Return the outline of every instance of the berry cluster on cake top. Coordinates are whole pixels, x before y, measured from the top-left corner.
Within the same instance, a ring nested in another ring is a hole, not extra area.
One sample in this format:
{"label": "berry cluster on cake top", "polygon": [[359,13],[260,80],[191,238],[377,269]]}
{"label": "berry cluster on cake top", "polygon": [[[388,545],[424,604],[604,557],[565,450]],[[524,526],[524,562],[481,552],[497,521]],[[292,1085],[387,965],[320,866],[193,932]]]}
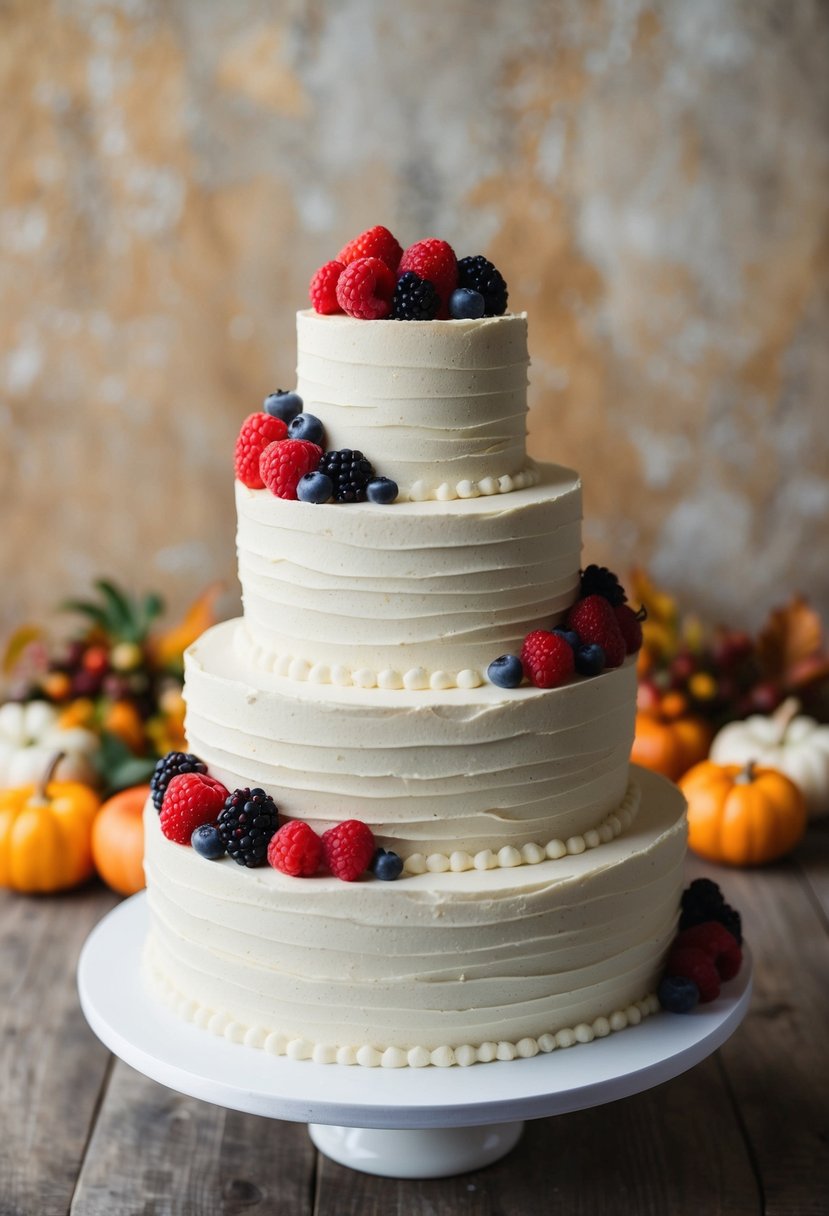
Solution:
{"label": "berry cluster on cake top", "polygon": [[343,314],[365,320],[387,319],[420,321],[453,319],[468,320],[502,315],[506,310],[508,295],[507,284],[498,269],[481,254],[458,259],[449,242],[434,237],[419,241],[405,249],[385,226],[377,225],[349,241],[332,260],[325,263],[314,274],[309,287],[310,300],[318,314]]}

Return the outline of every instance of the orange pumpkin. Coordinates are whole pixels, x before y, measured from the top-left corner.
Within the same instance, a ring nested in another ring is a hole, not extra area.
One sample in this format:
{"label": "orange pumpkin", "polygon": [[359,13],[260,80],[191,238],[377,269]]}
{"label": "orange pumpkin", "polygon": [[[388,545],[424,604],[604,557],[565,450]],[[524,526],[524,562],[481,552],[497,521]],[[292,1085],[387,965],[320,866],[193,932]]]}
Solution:
{"label": "orange pumpkin", "polygon": [[692,768],[678,783],[688,802],[689,845],[695,852],[709,860],[737,866],[759,865],[782,857],[796,845],[805,832],[807,821],[805,799],[799,788],[781,772],[768,768],[758,768],[750,761],[746,766],[720,765],[706,760]]}
{"label": "orange pumpkin", "polygon": [[93,821],[101,800],[89,786],[76,781],[52,781],[51,777],[62,757],[59,752],[51,761],[39,785],[26,785],[0,791],[0,885],[25,893],[48,893],[74,887],[89,878],[93,872],[91,841]]}
{"label": "orange pumpkin", "polygon": [[95,866],[104,882],[121,895],[133,895],[145,886],[143,867],[144,839],[142,814],[150,791],[149,785],[139,785],[123,790],[109,798],[102,806],[94,822],[92,833],[92,852]]}
{"label": "orange pumpkin", "polygon": [[712,734],[708,724],[698,717],[683,712],[684,705],[679,701],[673,702],[668,694],[657,709],[637,711],[635,723],[635,737],[631,755],[632,761],[676,781],[691,767],[707,757]]}

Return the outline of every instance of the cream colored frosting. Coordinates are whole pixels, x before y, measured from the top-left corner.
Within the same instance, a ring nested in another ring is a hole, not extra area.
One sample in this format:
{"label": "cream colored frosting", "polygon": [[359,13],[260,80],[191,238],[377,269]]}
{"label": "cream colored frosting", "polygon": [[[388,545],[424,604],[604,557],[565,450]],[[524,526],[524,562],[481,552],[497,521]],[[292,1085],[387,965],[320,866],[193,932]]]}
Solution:
{"label": "cream colored frosting", "polygon": [[350,885],[333,878],[294,879],[267,867],[248,871],[227,858],[212,863],[163,837],[151,802],[145,812],[145,862],[151,919],[151,966],[180,993],[180,1009],[226,1034],[263,1046],[271,1034],[308,1046],[295,1054],[312,1056],[316,1044],[335,1054],[339,1047],[371,1048],[381,1056],[388,1048],[431,1053],[439,1049],[504,1042],[515,1044],[586,1024],[633,1005],[656,985],[662,961],[675,932],[685,845],[684,799],[674,786],[650,773],[637,770],[643,801],[636,823],[620,837],[594,851],[516,869],[422,874],[394,884],[368,878]]}
{"label": "cream colored frosting", "polygon": [[372,503],[315,505],[276,498],[268,490],[252,490],[236,482],[237,544],[248,645],[241,641],[243,661],[312,681],[415,688],[468,687],[480,682],[490,661],[501,654],[518,650],[527,632],[556,623],[578,595],[580,555],[581,487],[576,472],[543,464],[538,484],[502,497],[484,497],[452,502],[408,502],[382,508]]}
{"label": "cream colored frosting", "polygon": [[189,747],[206,761],[209,771],[229,787],[260,786],[272,793],[286,817],[306,819],[318,831],[351,816],[367,822],[382,844],[402,854],[491,850],[583,834],[619,807],[628,786],[628,760],[634,732],[636,669],[632,659],[618,668],[547,691],[527,686],[507,691],[488,684],[475,689],[423,693],[299,683],[267,672],[247,672],[234,652],[233,639],[241,624],[231,620],[210,629],[185,655],[186,730]]}
{"label": "cream colored frosting", "polygon": [[306,411],[316,415],[325,423],[327,448],[360,449],[372,462],[378,473],[396,480],[404,498],[416,482],[423,497],[432,496],[439,486],[457,487],[461,483],[477,484],[522,472],[526,467],[527,320],[525,314],[470,320],[424,322],[368,321],[342,316],[324,316],[309,310],[297,313],[297,386]]}

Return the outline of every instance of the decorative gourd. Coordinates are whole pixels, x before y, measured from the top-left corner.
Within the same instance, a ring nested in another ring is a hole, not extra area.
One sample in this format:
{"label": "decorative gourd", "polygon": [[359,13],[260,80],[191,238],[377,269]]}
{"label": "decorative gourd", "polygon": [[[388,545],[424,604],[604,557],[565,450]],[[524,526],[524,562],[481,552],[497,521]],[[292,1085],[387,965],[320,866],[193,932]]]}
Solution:
{"label": "decorative gourd", "polygon": [[814,817],[829,814],[829,726],[821,725],[810,717],[799,715],[800,703],[794,698],[788,698],[770,716],[754,715],[743,721],[730,723],[722,728],[713,741],[710,758],[719,763],[745,764],[750,760],[781,770],[800,787],[805,796],[808,813]]}
{"label": "decorative gourd", "polygon": [[807,818],[804,796],[798,787],[784,774],[774,769],[758,768],[750,761],[746,766],[718,764],[706,760],[691,769],[678,783],[688,802],[689,846],[702,857],[712,861],[738,866],[760,865],[783,856],[797,844],[805,831]]}
{"label": "decorative gourd", "polygon": [[62,757],[59,752],[50,760],[40,783],[0,791],[0,885],[25,893],[51,892],[74,887],[89,878],[93,872],[91,845],[92,824],[101,800],[88,785],[78,782],[53,781],[52,777]]}
{"label": "decorative gourd", "polygon": [[63,754],[56,776],[57,780],[78,781],[94,785],[97,775],[90,759],[100,746],[98,737],[92,732],[81,727],[63,728],[59,722],[60,712],[46,701],[33,701],[25,704],[9,702],[0,706],[0,788],[11,788],[34,783],[39,780],[47,764],[57,750]]}
{"label": "decorative gourd", "polygon": [[631,755],[632,761],[676,781],[691,767],[707,757],[711,736],[710,727],[701,719],[684,712],[685,698],[668,694],[657,708],[639,710],[636,715],[634,742]]}
{"label": "decorative gourd", "polygon": [[94,821],[92,832],[92,854],[97,871],[106,884],[122,895],[131,895],[144,888],[143,855],[144,849],[143,810],[150,793],[150,785],[138,785],[121,791],[110,798],[103,804]]}

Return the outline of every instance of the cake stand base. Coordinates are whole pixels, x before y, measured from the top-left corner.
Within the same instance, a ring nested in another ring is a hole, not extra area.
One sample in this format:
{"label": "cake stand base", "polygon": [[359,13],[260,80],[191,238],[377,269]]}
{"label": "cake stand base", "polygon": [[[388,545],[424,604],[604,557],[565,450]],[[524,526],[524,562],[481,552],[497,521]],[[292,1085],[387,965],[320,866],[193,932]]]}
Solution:
{"label": "cake stand base", "polygon": [[329,1158],[352,1169],[385,1177],[418,1179],[447,1177],[483,1168],[505,1156],[515,1147],[523,1132],[523,1121],[480,1126],[411,1130],[354,1128],[337,1125],[309,1124],[309,1135],[315,1146]]}
{"label": "cake stand base", "polygon": [[358,1170],[387,1177],[412,1178],[444,1177],[489,1165],[506,1154],[519,1140],[524,1120],[583,1109],[635,1094],[681,1074],[713,1052],[732,1034],[749,1008],[752,969],[747,955],[740,975],[725,986],[723,996],[688,1015],[659,1014],[608,1038],[531,1058],[480,1064],[469,1068],[371,1069],[296,1061],[235,1044],[183,1021],[149,995],[141,979],[141,954],[150,922],[145,893],[122,902],[95,927],[84,946],[78,965],[78,985],[82,1009],[93,1031],[113,1053],[150,1078],[184,1094],[249,1114],[308,1123],[314,1145],[334,1160]]}

